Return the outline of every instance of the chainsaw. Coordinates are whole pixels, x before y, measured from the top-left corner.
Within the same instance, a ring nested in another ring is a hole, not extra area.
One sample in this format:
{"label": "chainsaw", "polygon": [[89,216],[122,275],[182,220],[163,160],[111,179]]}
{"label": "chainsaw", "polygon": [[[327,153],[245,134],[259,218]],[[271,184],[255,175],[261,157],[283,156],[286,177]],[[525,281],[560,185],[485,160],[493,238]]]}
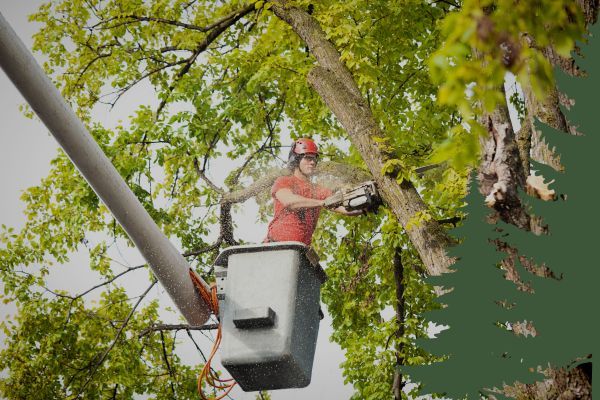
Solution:
{"label": "chainsaw", "polygon": [[324,206],[328,208],[334,208],[342,206],[349,211],[359,210],[374,211],[382,204],[382,201],[374,181],[368,181],[362,183],[357,186],[351,188],[338,191],[325,200]]}

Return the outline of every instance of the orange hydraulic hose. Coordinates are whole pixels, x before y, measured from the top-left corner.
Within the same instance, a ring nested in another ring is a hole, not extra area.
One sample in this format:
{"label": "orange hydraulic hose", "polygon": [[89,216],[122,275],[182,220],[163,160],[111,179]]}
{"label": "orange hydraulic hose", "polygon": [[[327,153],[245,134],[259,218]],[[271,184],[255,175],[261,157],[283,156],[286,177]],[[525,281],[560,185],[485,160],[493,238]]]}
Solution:
{"label": "orange hydraulic hose", "polygon": [[[220,400],[228,395],[237,383],[232,378],[224,379],[218,377],[211,367],[211,363],[220,345],[222,337],[222,327],[219,321],[217,335],[212,347],[211,352],[201,372],[198,377],[197,386],[198,392],[202,400]],[[219,316],[219,306],[217,296],[217,288],[215,283],[211,284],[210,293],[206,291],[200,279],[193,270],[189,269],[190,276],[195,285],[198,289],[201,296],[205,302],[211,309],[215,316]],[[210,386],[218,390],[225,390],[225,392],[216,397],[207,397],[202,390],[204,380]]]}

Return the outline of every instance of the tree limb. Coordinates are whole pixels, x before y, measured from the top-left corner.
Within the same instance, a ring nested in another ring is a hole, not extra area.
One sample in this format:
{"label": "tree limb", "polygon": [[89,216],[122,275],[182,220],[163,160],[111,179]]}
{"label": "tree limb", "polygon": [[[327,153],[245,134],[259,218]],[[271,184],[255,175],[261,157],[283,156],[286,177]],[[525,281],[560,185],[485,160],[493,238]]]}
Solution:
{"label": "tree limb", "polygon": [[191,331],[198,330],[196,331],[213,330],[218,329],[218,323],[214,323],[212,324],[207,324],[200,326],[193,326],[185,324],[156,324],[144,329],[139,333],[138,337],[142,337],[147,335],[150,333],[158,331],[160,332],[167,331],[177,331],[182,330]]}
{"label": "tree limb", "polygon": [[496,111],[484,115],[480,121],[487,130],[489,134],[481,140],[482,148],[482,160],[478,172],[480,191],[485,197],[486,204],[495,209],[499,218],[522,229],[530,230],[530,219],[519,197],[518,191],[525,188],[526,175],[521,161],[521,157],[506,104],[496,106]]}
{"label": "tree limb", "polygon": [[225,31],[246,15],[254,11],[255,8],[254,4],[250,4],[234,12],[227,17],[215,23],[210,29],[206,37],[200,42],[192,55],[178,73],[177,73],[167,91],[167,95],[162,100],[157,110],[156,115],[160,114],[180,78],[186,74],[194,63],[199,55],[208,48],[209,45],[214,41]]}
{"label": "tree limb", "polygon": [[205,182],[211,189],[218,193],[222,193],[225,191],[219,187],[212,182],[206,175],[203,169],[200,168],[198,158],[194,157],[193,163],[197,174],[201,180]]}
{"label": "tree limb", "polygon": [[[306,44],[318,63],[308,75],[308,82],[321,97],[347,132],[354,146],[359,152],[377,183],[383,198],[390,207],[402,225],[407,228],[409,222],[418,213],[428,212],[428,208],[411,183],[405,180],[399,185],[395,176],[381,174],[387,157],[376,144],[375,139],[384,137],[375,118],[363,97],[350,71],[340,59],[340,54],[326,36],[316,19],[301,9],[289,6],[287,0],[271,0],[273,13],[289,24]],[[436,275],[447,271],[452,261],[446,254],[445,248],[451,241],[439,224],[433,219],[406,230],[407,234],[414,245],[429,274]]]}
{"label": "tree limb", "polygon": [[155,22],[184,28],[201,32],[207,32],[219,26],[224,24],[238,16],[239,13],[248,8],[251,7],[251,12],[255,7],[253,3],[240,10],[235,10],[222,18],[206,26],[201,26],[185,23],[179,21],[156,17],[141,16],[133,14],[122,16],[117,16],[104,21],[102,21],[88,28],[89,29],[94,29],[102,25],[116,20],[127,19],[131,19],[135,21],[126,21],[119,25],[115,25],[107,27],[102,27],[99,29],[111,29],[125,24],[139,22]]}

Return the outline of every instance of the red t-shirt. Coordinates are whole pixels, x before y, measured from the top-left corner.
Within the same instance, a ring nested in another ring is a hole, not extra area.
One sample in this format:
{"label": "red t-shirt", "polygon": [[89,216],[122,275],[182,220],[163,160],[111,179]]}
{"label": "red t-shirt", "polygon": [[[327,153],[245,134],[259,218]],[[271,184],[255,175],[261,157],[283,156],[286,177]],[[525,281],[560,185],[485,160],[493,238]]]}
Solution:
{"label": "red t-shirt", "polygon": [[267,237],[266,241],[280,242],[281,241],[298,241],[310,245],[313,233],[319,217],[320,212],[320,208],[310,208],[291,210],[287,208],[275,197],[275,193],[281,189],[290,189],[293,193],[304,197],[323,200],[333,194],[330,190],[303,180],[292,175],[277,178],[272,187],[271,194],[274,200],[274,215],[273,220],[269,223]]}

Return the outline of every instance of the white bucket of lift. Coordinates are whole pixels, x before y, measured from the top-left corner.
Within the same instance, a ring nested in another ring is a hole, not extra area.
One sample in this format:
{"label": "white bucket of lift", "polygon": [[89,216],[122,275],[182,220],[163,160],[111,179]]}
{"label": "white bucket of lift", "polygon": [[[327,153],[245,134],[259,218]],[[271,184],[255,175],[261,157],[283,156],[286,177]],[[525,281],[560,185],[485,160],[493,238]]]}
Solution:
{"label": "white bucket of lift", "polygon": [[255,245],[236,246],[225,249],[218,257],[215,263],[221,314],[222,332],[221,362],[244,391],[268,390],[306,387],[310,382],[319,324],[320,285],[327,279],[325,273],[318,263],[318,259],[313,249],[299,242],[279,242]]}

